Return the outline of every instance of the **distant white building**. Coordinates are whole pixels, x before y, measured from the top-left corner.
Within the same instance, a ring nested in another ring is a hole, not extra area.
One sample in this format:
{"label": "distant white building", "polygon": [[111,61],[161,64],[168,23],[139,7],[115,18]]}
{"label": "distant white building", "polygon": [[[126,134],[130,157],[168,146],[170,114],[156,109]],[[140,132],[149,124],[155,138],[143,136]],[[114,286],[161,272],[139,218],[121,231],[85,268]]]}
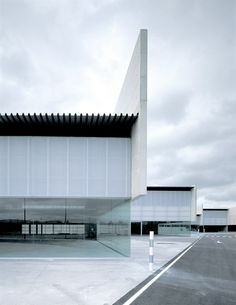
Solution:
{"label": "distant white building", "polygon": [[197,215],[197,225],[198,225],[201,232],[221,232],[236,231],[236,208],[203,208],[201,213]]}
{"label": "distant white building", "polygon": [[185,234],[189,234],[191,230],[191,223],[196,221],[196,189],[194,186],[186,187],[150,186],[147,189],[147,195],[134,199],[131,204],[131,230],[132,234],[147,234],[151,229],[157,234],[174,235]]}

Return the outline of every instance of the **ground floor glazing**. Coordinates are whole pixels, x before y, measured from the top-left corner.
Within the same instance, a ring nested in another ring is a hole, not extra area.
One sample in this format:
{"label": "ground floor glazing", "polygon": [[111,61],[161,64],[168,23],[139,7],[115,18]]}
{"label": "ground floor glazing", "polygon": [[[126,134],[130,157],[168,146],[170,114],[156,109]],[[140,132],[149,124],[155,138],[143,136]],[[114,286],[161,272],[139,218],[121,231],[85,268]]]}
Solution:
{"label": "ground floor glazing", "polygon": [[191,222],[180,222],[182,221],[176,222],[167,222],[161,221],[163,222],[153,221],[141,221],[137,222],[132,222],[131,225],[131,234],[136,235],[144,235],[149,234],[150,231],[154,231],[154,234],[163,235],[171,235],[175,236],[182,235],[190,235],[191,231]]}
{"label": "ground floor glazing", "polygon": [[[48,257],[79,257],[84,256],[88,257],[113,255],[112,256],[120,255],[129,256],[130,252],[130,199],[125,199],[89,198],[84,199],[52,198],[0,198],[0,256]],[[14,250],[8,251],[14,245]],[[34,250],[38,247],[38,251]]]}

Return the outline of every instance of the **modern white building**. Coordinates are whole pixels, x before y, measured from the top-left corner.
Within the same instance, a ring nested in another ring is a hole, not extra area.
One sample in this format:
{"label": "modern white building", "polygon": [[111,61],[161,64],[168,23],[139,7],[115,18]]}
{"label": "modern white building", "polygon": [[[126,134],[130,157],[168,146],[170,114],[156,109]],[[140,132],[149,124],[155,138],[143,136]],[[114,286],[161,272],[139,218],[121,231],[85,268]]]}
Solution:
{"label": "modern white building", "polygon": [[[73,257],[79,256],[81,245],[77,240],[94,241],[127,257],[130,252],[130,234],[146,234],[151,230],[158,234],[177,235],[189,234],[192,224],[205,228],[217,225],[227,228],[235,228],[236,220],[236,209],[232,213],[227,210],[203,211],[203,216],[196,216],[196,190],[195,186],[183,187],[147,186],[147,31],[141,29],[129,66],[116,108],[116,113],[111,115],[101,114],[94,115],[70,114],[0,114],[0,241],[12,243],[43,242],[47,243],[47,249],[51,247],[47,256],[60,256],[55,241],[62,241],[67,248],[66,255]],[[87,244],[88,249],[86,256],[95,255]],[[35,249],[33,255],[38,255]],[[25,256],[31,256],[30,252]]]}
{"label": "modern white building", "polygon": [[0,240],[34,241],[79,239],[94,239],[100,243],[124,255],[129,255],[130,247],[130,204],[131,200],[146,193],[147,93],[147,30],[141,30],[138,38],[114,115],[48,114],[0,114]]}
{"label": "modern white building", "polygon": [[236,208],[203,208],[201,213],[197,215],[197,225],[198,225],[201,232],[221,232],[236,231]]}
{"label": "modern white building", "polygon": [[131,205],[131,230],[132,234],[148,234],[150,230],[154,230],[155,234],[170,235],[178,235],[189,234],[191,230],[191,223],[196,221],[196,188],[193,186],[187,187],[149,186],[147,189],[147,195],[134,199]]}

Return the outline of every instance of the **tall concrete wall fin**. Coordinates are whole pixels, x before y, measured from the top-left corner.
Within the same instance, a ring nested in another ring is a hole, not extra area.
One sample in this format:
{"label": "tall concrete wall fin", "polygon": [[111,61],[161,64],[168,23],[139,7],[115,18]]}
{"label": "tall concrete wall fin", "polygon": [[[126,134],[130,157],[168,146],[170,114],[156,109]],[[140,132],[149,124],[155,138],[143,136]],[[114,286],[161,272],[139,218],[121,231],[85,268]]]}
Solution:
{"label": "tall concrete wall fin", "polygon": [[192,191],[192,198],[191,213],[191,222],[196,222],[197,220],[197,215],[196,217],[197,211],[197,190],[196,186],[193,186]]}
{"label": "tall concrete wall fin", "polygon": [[132,197],[133,198],[146,194],[147,178],[147,29],[141,29],[139,35],[128,69],[120,94],[115,111],[117,113],[139,114],[138,120],[134,125],[132,129],[131,139],[132,147],[132,173],[131,177]]}
{"label": "tall concrete wall fin", "polygon": [[228,222],[229,225],[236,225],[236,207],[233,207],[229,209],[229,213]]}

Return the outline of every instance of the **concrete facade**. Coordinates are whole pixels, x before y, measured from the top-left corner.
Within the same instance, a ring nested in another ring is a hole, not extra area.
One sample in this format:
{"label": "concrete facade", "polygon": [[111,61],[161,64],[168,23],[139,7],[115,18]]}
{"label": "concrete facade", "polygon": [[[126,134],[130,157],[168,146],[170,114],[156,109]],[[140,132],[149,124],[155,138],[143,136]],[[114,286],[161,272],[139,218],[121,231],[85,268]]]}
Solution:
{"label": "concrete facade", "polygon": [[231,207],[233,208],[229,208],[228,219],[228,225],[230,226],[234,226],[235,228],[235,232],[236,230],[236,207]]}
{"label": "concrete facade", "polygon": [[132,191],[132,198],[146,194],[147,178],[147,30],[141,30],[135,47],[125,79],[122,88],[115,111],[118,113],[139,113],[138,123],[133,126],[131,139],[132,163],[131,185]]}

